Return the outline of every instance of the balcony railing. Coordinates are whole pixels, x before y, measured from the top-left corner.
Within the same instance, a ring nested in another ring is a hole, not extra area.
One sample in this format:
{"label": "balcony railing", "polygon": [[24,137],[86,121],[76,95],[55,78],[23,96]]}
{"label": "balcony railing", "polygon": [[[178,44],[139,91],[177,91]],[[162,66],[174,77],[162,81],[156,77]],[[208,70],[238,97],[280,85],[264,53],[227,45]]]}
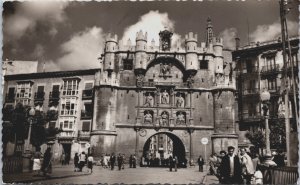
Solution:
{"label": "balcony railing", "polygon": [[27,99],[31,98],[31,93],[17,93],[16,96],[18,98],[29,98]]}
{"label": "balcony railing", "polygon": [[50,92],[49,96],[49,100],[59,100],[60,96],[60,92],[58,91],[54,91]]}
{"label": "balcony railing", "polygon": [[279,64],[277,64],[273,66],[263,66],[261,70],[261,73],[272,73],[279,72],[281,70]]}
{"label": "balcony railing", "polygon": [[143,82],[143,86],[148,87],[155,87],[157,85],[165,85],[169,86],[184,87],[188,87],[188,83],[186,82],[149,82],[145,81],[147,82]]}
{"label": "balcony railing", "polygon": [[65,110],[61,110],[60,113],[62,116],[74,116],[78,113],[77,112],[76,110],[69,110],[63,109]]}
{"label": "balcony railing", "polygon": [[78,135],[80,139],[89,139],[90,137],[90,131],[79,131]]}
{"label": "balcony railing", "polygon": [[64,131],[58,134],[59,139],[60,138],[71,138],[76,137],[76,135],[75,131]]}
{"label": "balcony railing", "polygon": [[35,92],[34,99],[36,101],[43,101],[44,99],[45,92]]}
{"label": "balcony railing", "polygon": [[254,88],[250,89],[246,89],[242,90],[243,95],[252,95],[259,94],[259,89],[257,88]]}
{"label": "balcony railing", "polygon": [[81,112],[81,119],[91,119],[92,117],[92,112],[82,111]]}
{"label": "balcony railing", "polygon": [[15,98],[15,94],[6,94],[5,101],[5,102],[9,103],[14,102]]}
{"label": "balcony railing", "polygon": [[86,89],[88,90],[83,90],[82,95],[82,99],[91,99],[93,96],[93,89]]}
{"label": "balcony railing", "polygon": [[259,113],[248,114],[250,113],[245,113],[241,115],[239,116],[241,116],[240,120],[243,120],[248,122],[255,121],[259,121],[263,119],[263,116],[258,112]]}

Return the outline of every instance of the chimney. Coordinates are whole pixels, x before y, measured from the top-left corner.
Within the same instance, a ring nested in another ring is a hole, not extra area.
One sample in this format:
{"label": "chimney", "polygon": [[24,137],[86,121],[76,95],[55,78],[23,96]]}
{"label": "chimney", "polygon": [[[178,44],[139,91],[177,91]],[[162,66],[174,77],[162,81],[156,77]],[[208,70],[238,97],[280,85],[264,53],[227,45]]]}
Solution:
{"label": "chimney", "polygon": [[235,38],[236,44],[236,50],[238,50],[240,46],[240,38],[236,37],[238,38]]}

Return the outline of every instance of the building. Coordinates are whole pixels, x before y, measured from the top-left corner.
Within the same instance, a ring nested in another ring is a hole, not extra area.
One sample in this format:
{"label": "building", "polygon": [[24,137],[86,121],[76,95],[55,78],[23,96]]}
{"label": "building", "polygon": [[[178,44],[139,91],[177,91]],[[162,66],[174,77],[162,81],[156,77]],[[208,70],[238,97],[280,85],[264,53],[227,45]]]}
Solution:
{"label": "building", "polygon": [[173,144],[172,139],[167,136],[168,135],[162,134],[157,134],[150,138],[150,142],[149,151],[151,157],[155,158],[166,159],[171,155],[173,155]]}
{"label": "building", "polygon": [[[245,136],[246,131],[254,131],[258,129],[264,129],[264,118],[262,112],[262,104],[260,100],[260,93],[265,89],[269,91],[271,95],[269,110],[269,122],[271,129],[271,140],[281,140],[281,135],[285,135],[285,133],[278,133],[279,131],[272,130],[273,126],[280,121],[284,127],[284,110],[282,109],[284,104],[284,97],[282,93],[285,87],[282,85],[284,70],[283,66],[282,45],[281,39],[267,42],[258,43],[243,47],[239,47],[237,42],[237,49],[232,53],[237,72],[238,73],[237,78],[238,100],[239,104],[238,108],[240,137],[239,138],[239,146],[249,146],[249,142]],[[298,88],[299,80],[298,76],[299,68],[298,52],[299,54],[299,38],[291,38],[290,40],[292,51],[292,62],[289,62],[287,69],[289,86],[290,86],[290,94],[289,98],[290,102],[289,106],[291,111],[290,117],[291,133],[291,152],[294,156],[291,156],[292,163],[298,162],[297,155],[298,152],[297,125],[295,118],[296,111],[300,108],[295,109],[295,102],[297,107],[299,101],[298,97],[299,93]],[[271,149],[276,149],[271,141]],[[295,97],[293,92],[293,85],[295,85]],[[292,77],[292,69],[294,74],[294,80]]]}
{"label": "building", "polygon": [[[223,39],[214,37],[211,20],[207,19],[206,40],[199,43],[197,35],[191,32],[186,35],[183,42],[172,42],[172,32],[164,30],[159,33],[160,40],[157,46],[153,40],[148,44],[147,33],[137,32],[135,43],[119,41],[116,35],[109,35],[106,40],[104,53],[98,69],[87,70],[9,75],[5,76],[6,84],[4,92],[8,95],[3,108],[12,109],[18,101],[25,105],[33,106],[47,113],[57,113],[47,126],[61,127],[64,131],[58,135],[54,146],[54,154],[56,158],[64,151],[72,154],[89,149],[96,158],[106,153],[123,153],[127,156],[135,153],[139,161],[152,149],[151,138],[165,138],[163,142],[172,142],[172,154],[177,156],[180,164],[195,161],[199,155],[207,156],[213,152],[224,150],[229,146],[238,146],[238,136],[236,132],[235,111],[235,74],[232,67],[231,51],[223,50]],[[201,144],[201,138],[208,138],[208,145]],[[161,145],[157,145],[158,153]]]}
{"label": "building", "polygon": [[157,46],[153,40],[148,44],[147,33],[141,31],[137,32],[135,43],[119,41],[117,35],[109,35],[106,40],[105,48],[100,68],[103,70],[95,84],[94,111],[93,122],[91,134],[91,149],[95,155],[101,155],[102,153],[121,152],[127,155],[135,153],[139,160],[147,154],[149,139],[156,135],[166,134],[173,141],[173,155],[178,156],[179,161],[194,161],[200,155],[205,156],[205,146],[199,141],[206,136],[209,140],[207,147],[207,154],[224,150],[230,145],[237,147],[238,134],[236,134],[234,106],[235,98],[235,78],[232,69],[230,52],[223,50],[222,38],[217,38],[213,36],[211,20],[209,18],[207,22],[206,41],[199,43],[197,35],[191,32],[186,35],[182,48],[180,42],[172,44],[172,32],[164,30],[159,33],[160,40]]}
{"label": "building", "polygon": [[[90,137],[90,130],[92,122],[93,110],[93,91],[96,74],[99,72],[99,69],[93,69],[89,70],[70,71],[56,72],[50,72],[6,75],[5,80],[4,92],[5,98],[3,110],[4,129],[9,129],[11,125],[9,121],[9,115],[4,113],[15,108],[16,103],[20,103],[27,107],[32,107],[46,114],[49,119],[46,127],[58,127],[64,130],[58,135],[53,148],[54,157],[59,158],[62,152],[64,152],[72,156],[77,152],[88,151],[88,145]],[[7,155],[11,155],[12,153],[8,151]],[[23,150],[22,147],[16,150]]]}

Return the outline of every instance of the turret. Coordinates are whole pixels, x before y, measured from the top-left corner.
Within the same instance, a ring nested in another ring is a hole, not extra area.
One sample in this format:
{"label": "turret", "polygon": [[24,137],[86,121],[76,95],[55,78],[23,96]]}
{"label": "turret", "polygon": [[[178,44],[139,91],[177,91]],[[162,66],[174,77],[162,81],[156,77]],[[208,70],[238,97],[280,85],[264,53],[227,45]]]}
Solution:
{"label": "turret", "polygon": [[212,43],[213,33],[213,28],[212,24],[211,19],[209,16],[207,19],[206,37],[206,44],[209,45],[207,44]]}
{"label": "turret", "polygon": [[136,40],[136,47],[135,64],[135,69],[146,69],[147,61],[147,56],[146,52],[147,48],[147,31],[144,35],[141,29],[138,33],[137,31]]}
{"label": "turret", "polygon": [[104,65],[104,70],[107,71],[114,71],[115,69],[115,52],[118,51],[118,47],[117,43],[118,40],[117,35],[114,35],[112,38],[111,34],[108,34],[107,39],[106,37],[105,48]]}
{"label": "turret", "polygon": [[186,70],[195,71],[199,70],[198,69],[198,64],[197,47],[197,34],[193,34],[192,32],[188,32],[190,33],[185,36],[186,55],[186,65],[185,63]]}
{"label": "turret", "polygon": [[223,68],[223,63],[224,65],[223,60],[224,62],[223,55],[223,40],[224,39],[220,38],[213,37],[212,41],[213,45],[213,49],[215,57],[214,62],[215,60],[215,73],[222,74],[224,73]]}

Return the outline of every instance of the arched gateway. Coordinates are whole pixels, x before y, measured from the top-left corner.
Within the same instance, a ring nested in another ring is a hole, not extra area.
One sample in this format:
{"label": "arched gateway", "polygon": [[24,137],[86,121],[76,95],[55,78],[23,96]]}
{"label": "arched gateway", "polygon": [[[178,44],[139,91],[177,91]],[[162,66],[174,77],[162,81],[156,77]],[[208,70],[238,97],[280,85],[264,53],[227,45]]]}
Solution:
{"label": "arched gateway", "polygon": [[[150,48],[147,44],[147,34],[137,33],[136,46],[125,45],[118,41],[116,36],[107,38],[102,69],[96,77],[95,92],[95,106],[91,136],[91,147],[95,157],[108,153],[123,153],[127,156],[135,154],[139,162],[145,156],[151,145],[149,138],[163,133],[174,143],[172,153],[177,155],[182,160],[195,161],[199,155],[205,156],[204,147],[200,142],[203,137],[209,138],[209,142],[206,148],[207,156],[212,152],[218,152],[225,149],[230,145],[237,146],[237,136],[235,132],[234,107],[235,80],[231,75],[229,60],[225,63],[222,54],[222,39],[213,38],[207,43],[201,43],[200,47],[197,46],[197,36],[192,33],[186,34],[185,48],[177,47],[171,49],[171,32],[166,30],[160,33],[161,40],[157,48],[153,42]],[[157,148],[157,156],[162,156]]]}

